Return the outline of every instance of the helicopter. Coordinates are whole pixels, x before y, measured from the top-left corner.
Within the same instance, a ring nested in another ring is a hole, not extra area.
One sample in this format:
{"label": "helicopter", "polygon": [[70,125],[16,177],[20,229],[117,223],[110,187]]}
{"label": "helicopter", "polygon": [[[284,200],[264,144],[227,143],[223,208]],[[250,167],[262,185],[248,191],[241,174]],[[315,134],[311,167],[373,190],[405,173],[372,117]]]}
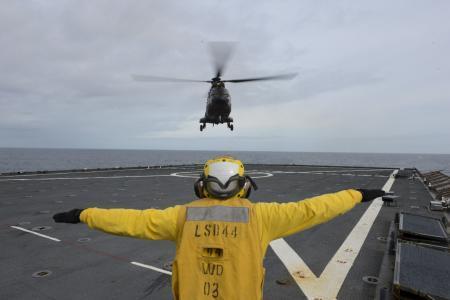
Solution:
{"label": "helicopter", "polygon": [[233,43],[225,42],[211,42],[210,44],[211,50],[215,65],[215,76],[210,80],[197,80],[155,76],[147,75],[132,75],[133,79],[137,81],[154,82],[199,82],[210,83],[211,85],[207,98],[205,116],[199,119],[200,127],[200,131],[203,131],[208,123],[215,125],[226,123],[228,127],[232,132],[234,128],[233,119],[230,115],[231,111],[231,97],[229,92],[225,87],[225,83],[236,83],[271,80],[286,80],[294,78],[298,73],[291,73],[271,76],[257,77],[238,79],[232,79],[222,80],[222,76],[227,62],[231,55]]}

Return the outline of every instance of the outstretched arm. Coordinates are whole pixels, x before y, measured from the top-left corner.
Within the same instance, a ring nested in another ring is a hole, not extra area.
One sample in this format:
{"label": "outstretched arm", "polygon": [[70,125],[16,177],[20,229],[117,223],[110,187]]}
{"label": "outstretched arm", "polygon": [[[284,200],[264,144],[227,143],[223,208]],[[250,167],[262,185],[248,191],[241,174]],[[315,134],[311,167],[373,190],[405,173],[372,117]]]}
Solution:
{"label": "outstretched arm", "polygon": [[68,212],[56,214],[54,218],[56,222],[77,223],[81,221],[85,223],[91,228],[100,230],[109,233],[117,235],[126,236],[144,239],[161,240],[175,240],[177,233],[177,217],[180,206],[175,206],[163,210],[153,209],[142,210],[126,209],[111,209],[91,208],[80,210],[73,210]]}
{"label": "outstretched arm", "polygon": [[370,201],[377,197],[384,195],[384,192],[379,190],[358,190],[350,189],[335,193],[327,194],[295,202],[285,203],[256,203],[255,206],[262,225],[262,233],[263,243],[268,243],[272,240],[293,234],[330,220],[350,210],[358,203],[362,201]]}

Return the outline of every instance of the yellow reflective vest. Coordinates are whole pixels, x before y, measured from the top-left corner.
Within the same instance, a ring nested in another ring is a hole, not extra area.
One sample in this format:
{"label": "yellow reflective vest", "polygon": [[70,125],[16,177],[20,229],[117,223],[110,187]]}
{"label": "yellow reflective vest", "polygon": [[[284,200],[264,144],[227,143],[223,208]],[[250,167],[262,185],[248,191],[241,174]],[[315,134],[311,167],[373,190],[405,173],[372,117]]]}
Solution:
{"label": "yellow reflective vest", "polygon": [[176,244],[176,257],[173,264],[172,283],[173,299],[262,299],[262,291],[264,276],[263,259],[268,246],[272,240],[290,235],[327,221],[348,211],[361,201],[362,197],[361,193],[355,190],[345,190],[335,193],[327,194],[295,202],[283,203],[253,203],[246,199],[234,198],[225,200],[209,199],[200,199],[185,205],[179,205],[162,210],[154,209],[140,210],[87,208],[81,213],[80,219],[90,227],[117,235],[156,240],[173,240]]}

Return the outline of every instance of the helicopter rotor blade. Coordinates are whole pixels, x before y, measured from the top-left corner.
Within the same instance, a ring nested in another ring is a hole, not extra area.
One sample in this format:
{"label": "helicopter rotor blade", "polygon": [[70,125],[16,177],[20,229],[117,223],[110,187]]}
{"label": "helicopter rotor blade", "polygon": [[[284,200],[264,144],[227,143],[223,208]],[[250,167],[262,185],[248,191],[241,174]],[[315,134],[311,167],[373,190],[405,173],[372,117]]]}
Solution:
{"label": "helicopter rotor blade", "polygon": [[157,76],[147,75],[132,75],[132,77],[135,81],[148,82],[202,82],[211,83],[210,79],[205,81],[203,80],[196,80],[186,79],[174,78]]}
{"label": "helicopter rotor blade", "polygon": [[219,78],[223,75],[226,65],[232,54],[234,50],[236,43],[234,42],[226,42],[220,41],[222,42],[209,42],[209,46],[215,69],[215,77]]}
{"label": "helicopter rotor blade", "polygon": [[222,82],[238,83],[245,82],[259,81],[276,80],[288,80],[292,79],[297,76],[297,73],[287,73],[289,74],[285,74],[270,76],[260,77],[248,78],[240,79],[222,80]]}

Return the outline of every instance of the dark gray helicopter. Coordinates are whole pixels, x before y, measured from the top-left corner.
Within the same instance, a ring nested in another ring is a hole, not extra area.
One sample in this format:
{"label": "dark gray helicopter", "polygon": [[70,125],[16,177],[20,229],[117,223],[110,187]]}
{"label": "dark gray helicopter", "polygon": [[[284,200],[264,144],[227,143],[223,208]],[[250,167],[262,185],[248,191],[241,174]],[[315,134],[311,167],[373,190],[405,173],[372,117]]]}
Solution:
{"label": "dark gray helicopter", "polygon": [[227,123],[228,128],[232,130],[234,129],[233,122],[233,118],[230,117],[231,109],[231,98],[229,92],[225,87],[225,83],[235,83],[270,80],[285,80],[294,78],[297,74],[293,73],[279,75],[260,77],[222,80],[221,77],[232,51],[232,44],[228,42],[212,42],[210,45],[215,63],[215,77],[210,80],[195,80],[164,77],[143,75],[133,75],[134,80],[138,81],[163,82],[203,82],[210,83],[211,87],[208,94],[205,116],[199,120],[200,124],[200,131],[204,130],[207,123],[216,124],[220,124]]}

